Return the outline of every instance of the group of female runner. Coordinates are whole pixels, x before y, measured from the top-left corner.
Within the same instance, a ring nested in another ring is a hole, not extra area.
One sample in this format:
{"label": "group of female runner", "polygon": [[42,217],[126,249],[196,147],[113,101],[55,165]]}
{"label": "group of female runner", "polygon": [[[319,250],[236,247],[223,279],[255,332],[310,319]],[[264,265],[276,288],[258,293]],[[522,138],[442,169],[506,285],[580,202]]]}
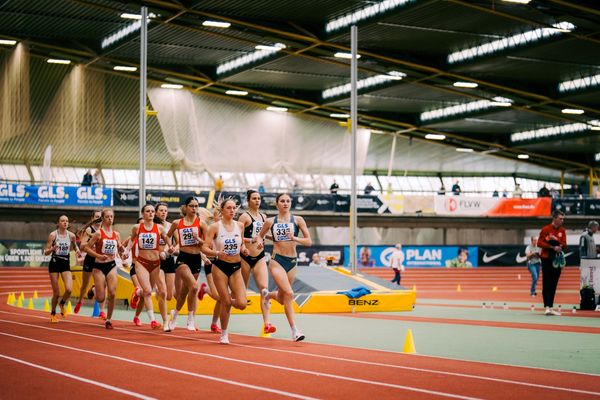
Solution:
{"label": "group of female runner", "polygon": [[[123,259],[132,258],[131,275],[135,286],[130,305],[136,309],[134,324],[140,326],[139,316],[144,307],[151,322],[151,327],[169,332],[176,328],[178,315],[187,299],[188,309],[187,329],[195,331],[194,315],[198,299],[202,300],[206,293],[216,301],[210,331],[221,334],[219,343],[229,344],[228,328],[232,306],[243,311],[247,304],[246,290],[251,272],[260,291],[264,333],[272,333],[277,330],[270,322],[270,303],[272,299],[283,305],[295,341],[302,341],[305,335],[296,327],[293,305],[294,298],[292,287],[296,272],[296,245],[311,246],[311,238],[304,218],[290,214],[291,198],[285,193],[276,197],[277,216],[268,218],[260,212],[261,196],[256,190],[250,190],[247,194],[248,209],[236,220],[238,206],[233,199],[222,200],[215,207],[213,212],[200,208],[197,200],[190,196],[181,207],[181,217],[170,224],[167,220],[168,211],[166,203],[146,204],[141,210],[142,216],[124,241],[113,228],[114,215],[111,209],[93,213],[92,220],[81,229],[81,251],[87,253],[84,262],[83,282],[75,312],[79,310],[92,273],[94,280],[94,296],[99,303],[107,302],[107,312],[104,316],[106,329],[113,329],[111,318],[114,310],[117,279],[116,257]],[[80,256],[75,234],[68,231],[68,218],[63,215],[58,219],[57,228],[49,236],[44,253],[52,255],[49,270],[53,290],[51,322],[58,322],[55,311],[58,303],[64,317],[64,305],[70,296],[72,281],[69,266],[69,253],[74,248]],[[163,323],[156,322],[151,297],[154,289]],[[265,239],[273,240],[273,255],[268,262],[264,248]],[[167,320],[167,303],[172,297],[176,297],[176,306]],[[59,304],[58,275],[63,279],[65,291]],[[268,285],[268,270],[277,286],[277,290],[270,292]],[[197,280],[203,264],[208,285]]]}

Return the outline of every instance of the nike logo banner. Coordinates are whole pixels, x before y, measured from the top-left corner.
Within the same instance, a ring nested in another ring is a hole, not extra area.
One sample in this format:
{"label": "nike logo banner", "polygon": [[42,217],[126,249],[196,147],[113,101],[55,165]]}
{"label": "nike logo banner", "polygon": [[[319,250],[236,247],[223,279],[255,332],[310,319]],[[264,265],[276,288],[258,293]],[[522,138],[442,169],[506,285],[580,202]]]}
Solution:
{"label": "nike logo banner", "polygon": [[[502,246],[485,245],[478,248],[478,256],[479,266],[483,267],[488,266],[525,266],[527,259],[525,255],[525,246],[506,245]],[[567,251],[565,253],[567,266],[579,266],[579,255],[577,246],[569,246]]]}

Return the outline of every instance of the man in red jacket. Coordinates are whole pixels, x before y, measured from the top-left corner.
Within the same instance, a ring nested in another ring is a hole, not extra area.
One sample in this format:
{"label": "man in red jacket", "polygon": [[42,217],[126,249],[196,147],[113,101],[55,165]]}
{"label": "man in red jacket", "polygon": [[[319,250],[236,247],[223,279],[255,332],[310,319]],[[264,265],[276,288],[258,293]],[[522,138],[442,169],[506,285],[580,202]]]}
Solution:
{"label": "man in red jacket", "polygon": [[545,315],[561,315],[560,312],[553,309],[553,304],[557,286],[560,277],[562,266],[554,266],[553,262],[559,253],[563,252],[567,248],[566,239],[566,232],[562,225],[564,222],[564,213],[556,209],[552,215],[552,223],[542,228],[537,243],[541,250],[540,256],[542,261],[543,285],[543,291],[542,289],[545,311]]}

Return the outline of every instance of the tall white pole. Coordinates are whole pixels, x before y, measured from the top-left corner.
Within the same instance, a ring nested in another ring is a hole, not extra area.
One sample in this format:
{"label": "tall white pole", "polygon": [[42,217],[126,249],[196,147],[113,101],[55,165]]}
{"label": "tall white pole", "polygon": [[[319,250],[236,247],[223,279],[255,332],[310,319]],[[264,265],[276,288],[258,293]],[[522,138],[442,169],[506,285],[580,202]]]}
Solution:
{"label": "tall white pole", "polygon": [[393,165],[395,152],[397,136],[394,133],[392,144],[390,153],[390,157],[388,165],[388,169],[387,176],[390,177],[393,169]]}
{"label": "tall white pole", "polygon": [[351,241],[350,245],[351,263],[351,270],[354,275],[357,270],[357,242],[356,238],[357,226],[357,170],[356,162],[357,154],[357,25],[351,27],[351,115],[351,132],[352,138],[351,153],[351,167],[352,171],[351,194],[351,208],[350,212],[351,216]]}
{"label": "tall white pole", "polygon": [[146,169],[146,109],[147,87],[147,24],[148,12],[147,7],[141,7],[141,36],[140,41],[141,45],[140,50],[140,116],[139,169],[139,205],[140,209],[144,206],[146,195],[145,175]]}

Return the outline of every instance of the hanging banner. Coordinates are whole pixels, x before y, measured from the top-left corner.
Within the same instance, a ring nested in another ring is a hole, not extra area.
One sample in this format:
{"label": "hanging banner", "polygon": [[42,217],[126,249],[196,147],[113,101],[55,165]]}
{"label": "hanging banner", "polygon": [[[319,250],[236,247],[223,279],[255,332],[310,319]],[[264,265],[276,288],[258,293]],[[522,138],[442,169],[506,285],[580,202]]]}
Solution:
{"label": "hanging banner", "polygon": [[[188,197],[195,197],[199,203],[199,207],[206,207],[208,199],[208,192],[200,192],[199,194],[192,191],[160,190],[151,190],[146,190],[146,202],[154,204],[161,202],[167,203],[169,208],[178,208],[183,204]],[[139,189],[119,189],[114,189],[113,195],[114,197],[113,206],[139,207]]]}
{"label": "hanging banner", "polygon": [[[525,250],[526,246],[504,245],[501,246],[485,245],[478,247],[478,260],[479,266],[526,266],[526,261]],[[579,265],[579,254],[577,246],[569,246],[565,253],[567,266]]]}
{"label": "hanging banner", "polygon": [[551,212],[552,199],[548,198],[527,199],[513,198],[499,198],[451,196],[435,196],[434,201],[436,215],[461,216],[497,216],[508,217],[515,216],[526,217],[535,216],[549,216]]}
{"label": "hanging banner", "polygon": [[[477,247],[473,246],[403,246],[401,250],[404,256],[404,267],[434,267],[463,268],[478,267],[478,258]],[[395,249],[395,246],[358,246],[357,260],[359,260],[359,267],[389,267],[390,258]],[[349,246],[344,246],[344,259],[349,261]]]}
{"label": "hanging banner", "polygon": [[50,255],[46,256],[43,253],[43,249],[46,243],[45,241],[20,241],[2,240],[0,243],[0,266],[7,267],[35,267],[48,266],[51,257]]}
{"label": "hanging banner", "polygon": [[112,188],[96,186],[68,186],[46,185],[38,186],[8,183],[0,183],[0,203],[9,204],[46,205],[79,206],[108,207],[112,205],[112,198],[113,192]]}

